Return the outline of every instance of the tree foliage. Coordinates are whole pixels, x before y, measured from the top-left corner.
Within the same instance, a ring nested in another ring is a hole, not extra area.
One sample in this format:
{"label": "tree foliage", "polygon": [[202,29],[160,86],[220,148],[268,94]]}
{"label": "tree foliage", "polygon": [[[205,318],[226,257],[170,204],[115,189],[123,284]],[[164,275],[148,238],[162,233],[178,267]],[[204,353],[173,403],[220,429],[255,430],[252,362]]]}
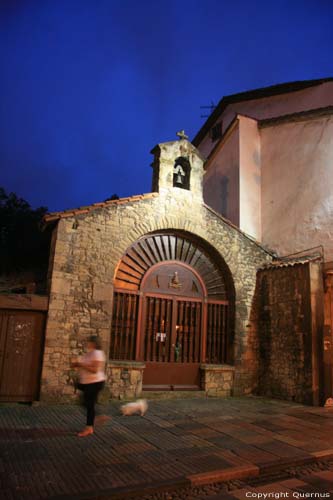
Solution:
{"label": "tree foliage", "polygon": [[32,209],[28,202],[18,196],[14,193],[7,194],[5,190],[0,187],[0,271],[1,275],[28,270],[47,270],[50,241],[50,236],[49,232],[41,232],[40,225],[43,217],[47,211],[47,207],[40,207],[36,209]]}
{"label": "tree foliage", "polygon": [[109,197],[104,200],[105,201],[109,201],[118,200],[119,198],[119,196],[115,193],[113,194]]}

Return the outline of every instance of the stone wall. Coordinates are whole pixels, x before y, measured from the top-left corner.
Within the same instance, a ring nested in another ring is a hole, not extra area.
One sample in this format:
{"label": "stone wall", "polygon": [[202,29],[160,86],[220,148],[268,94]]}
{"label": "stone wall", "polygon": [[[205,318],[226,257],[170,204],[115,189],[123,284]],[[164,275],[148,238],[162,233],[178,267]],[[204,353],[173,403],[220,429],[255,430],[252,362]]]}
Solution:
{"label": "stone wall", "polygon": [[322,315],[318,306],[323,295],[320,264],[308,262],[291,266],[267,269],[259,272],[256,297],[258,310],[258,333],[257,340],[254,344],[254,350],[258,350],[258,393],[265,396],[286,399],[308,404],[319,404],[320,366],[320,344],[322,337]]}
{"label": "stone wall", "polygon": [[145,367],[145,364],[141,362],[127,361],[109,361],[107,369],[107,377],[106,386],[110,396],[113,399],[132,399],[137,398],[141,395],[142,387],[143,371]]}
{"label": "stone wall", "polygon": [[234,373],[235,369],[233,366],[225,365],[215,365],[203,364],[200,366],[201,374],[201,387],[205,392],[207,397],[228,397],[233,395],[234,383]]}
{"label": "stone wall", "polygon": [[[128,247],[141,237],[152,232],[166,229],[194,235],[202,240],[208,250],[213,248],[227,265],[234,280],[235,296],[235,334],[234,338],[235,394],[244,394],[252,391],[255,382],[252,361],[251,347],[248,343],[248,326],[256,280],[257,268],[267,262],[271,261],[271,256],[257,244],[200,201],[197,193],[176,188],[145,196],[111,202],[105,207],[89,209],[61,217],[57,222],[54,256],[51,265],[50,301],[46,334],[41,396],[45,400],[63,400],[72,394],[72,389],[67,382],[70,357],[81,354],[87,335],[99,333],[106,353],[109,349],[114,274],[119,262]],[[60,354],[56,359],[54,353]]]}

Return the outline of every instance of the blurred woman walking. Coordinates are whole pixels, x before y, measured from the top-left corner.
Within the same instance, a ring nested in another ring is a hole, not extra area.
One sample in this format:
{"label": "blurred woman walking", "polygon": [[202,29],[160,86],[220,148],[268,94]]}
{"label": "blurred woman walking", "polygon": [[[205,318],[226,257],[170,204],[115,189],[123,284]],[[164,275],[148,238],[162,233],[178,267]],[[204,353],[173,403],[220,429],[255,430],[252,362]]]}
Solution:
{"label": "blurred woman walking", "polygon": [[[87,352],[81,357],[71,363],[71,366],[79,369],[79,383],[77,387],[83,394],[83,403],[86,409],[86,425],[84,429],[78,433],[78,437],[85,437],[94,433],[95,413],[95,406],[97,401],[98,395],[105,385],[105,366],[106,358],[104,353],[101,348],[100,341],[98,336],[90,336],[87,343]],[[108,417],[101,416],[99,419],[100,421],[108,419]]]}

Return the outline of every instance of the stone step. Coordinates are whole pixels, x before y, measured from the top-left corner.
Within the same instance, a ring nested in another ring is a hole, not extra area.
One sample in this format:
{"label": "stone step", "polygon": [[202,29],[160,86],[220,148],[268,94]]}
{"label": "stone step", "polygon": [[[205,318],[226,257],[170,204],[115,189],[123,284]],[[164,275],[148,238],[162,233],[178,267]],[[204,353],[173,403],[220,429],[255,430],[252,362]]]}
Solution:
{"label": "stone step", "polygon": [[163,399],[161,400],[186,399],[191,399],[206,398],[205,391],[194,391],[196,390],[191,391],[187,390],[188,391],[163,391],[143,390],[141,398],[143,399],[154,400]]}

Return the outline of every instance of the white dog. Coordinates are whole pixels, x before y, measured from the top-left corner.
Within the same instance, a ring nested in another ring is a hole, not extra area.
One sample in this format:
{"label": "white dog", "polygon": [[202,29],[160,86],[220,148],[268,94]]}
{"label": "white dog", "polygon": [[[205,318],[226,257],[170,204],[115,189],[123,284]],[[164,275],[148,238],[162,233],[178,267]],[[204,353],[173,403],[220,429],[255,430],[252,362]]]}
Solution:
{"label": "white dog", "polygon": [[144,416],[148,408],[147,400],[143,399],[139,399],[139,400],[121,406],[121,411],[123,415],[128,416],[133,415],[139,412],[141,416]]}

